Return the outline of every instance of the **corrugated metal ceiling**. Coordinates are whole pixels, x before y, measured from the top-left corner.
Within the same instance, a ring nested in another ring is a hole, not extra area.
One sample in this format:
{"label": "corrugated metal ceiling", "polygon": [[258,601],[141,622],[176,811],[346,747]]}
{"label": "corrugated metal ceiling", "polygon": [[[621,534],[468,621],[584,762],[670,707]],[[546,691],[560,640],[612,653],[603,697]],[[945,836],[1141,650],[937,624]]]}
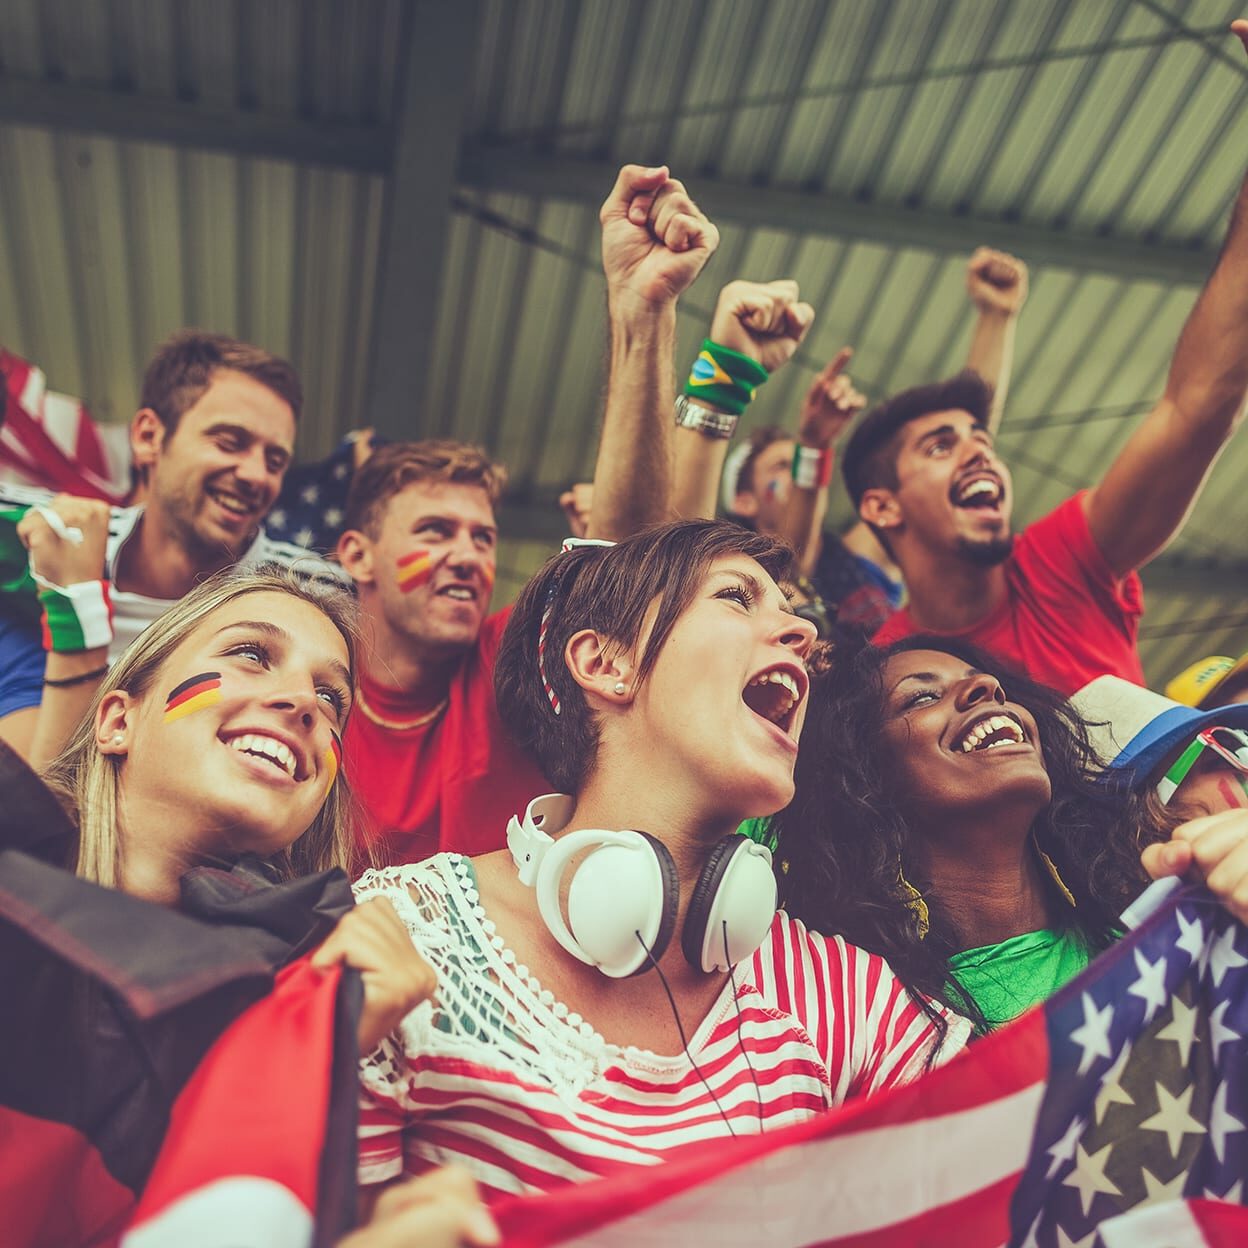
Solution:
{"label": "corrugated metal ceiling", "polygon": [[[682,307],[680,358],[688,359],[724,280],[795,275],[820,315],[799,361],[764,390],[750,423],[792,420],[809,374],[846,341],[856,346],[855,374],[872,396],[958,368],[970,339],[960,257],[924,246],[923,213],[1092,240],[1079,264],[1032,255],[1032,295],[1023,317],[1002,445],[1015,469],[1020,520],[1030,519],[1097,475],[1159,390],[1195,286],[1103,270],[1094,248],[1134,240],[1196,255],[1216,246],[1248,153],[1241,136],[1248,63],[1224,28],[1238,10],[1230,0],[1083,0],[1039,6],[1018,0],[684,0],[485,0],[460,130],[464,143],[557,169],[559,160],[668,162],[688,184],[830,193],[862,208],[914,212],[912,246],[777,221],[773,229],[724,222],[722,251]],[[173,327],[198,323],[237,333],[291,356],[304,373],[310,402],[300,444],[306,456],[324,452],[345,429],[364,423],[377,277],[383,254],[386,180],[383,174],[0,122],[0,340],[44,366],[54,387],[83,395],[102,417],[128,418],[150,346]],[[592,468],[603,376],[605,324],[595,205],[555,180],[527,195],[465,185],[455,195],[426,401],[413,430],[482,440],[511,466],[517,497],[540,502]],[[11,0],[0,13],[0,76],[109,89],[219,112],[391,128],[408,40],[436,39],[436,23],[404,0],[101,0]],[[1210,577],[1203,591],[1152,595],[1143,649],[1150,674],[1160,679],[1192,653],[1248,649],[1248,589]],[[1188,558],[1248,561],[1248,447],[1241,439],[1224,457],[1176,550]],[[515,540],[505,552],[507,590],[542,557],[543,542]]]}

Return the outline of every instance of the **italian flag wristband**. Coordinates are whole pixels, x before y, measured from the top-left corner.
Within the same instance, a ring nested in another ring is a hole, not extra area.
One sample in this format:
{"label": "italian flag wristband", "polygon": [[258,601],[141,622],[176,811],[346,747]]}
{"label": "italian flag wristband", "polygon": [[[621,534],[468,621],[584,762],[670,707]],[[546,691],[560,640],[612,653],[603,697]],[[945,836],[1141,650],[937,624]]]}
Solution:
{"label": "italian flag wristband", "polygon": [[791,471],[794,484],[803,489],[825,489],[831,482],[834,459],[834,453],[831,447],[820,450],[798,444],[795,448]]}
{"label": "italian flag wristband", "polygon": [[741,415],[753,398],[757,387],[768,379],[769,373],[759,363],[740,353],[705,339],[682,392],[690,398],[711,404],[733,415]]}
{"label": "italian flag wristband", "polygon": [[109,645],[113,638],[112,607],[108,580],[96,580],[77,583],[63,587],[51,586],[46,581],[38,596],[43,608],[42,625],[44,650],[59,653],[74,653]]}

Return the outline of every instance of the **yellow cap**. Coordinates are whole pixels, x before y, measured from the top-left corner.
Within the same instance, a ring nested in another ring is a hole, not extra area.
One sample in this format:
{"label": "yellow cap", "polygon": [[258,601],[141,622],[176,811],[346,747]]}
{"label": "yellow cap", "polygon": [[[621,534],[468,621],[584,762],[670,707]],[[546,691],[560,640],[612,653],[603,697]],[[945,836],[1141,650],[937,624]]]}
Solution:
{"label": "yellow cap", "polygon": [[1248,668],[1248,653],[1237,661],[1227,656],[1210,656],[1191,665],[1170,681],[1165,688],[1166,696],[1189,707],[1203,707],[1209,705],[1220,687],[1231,677]]}

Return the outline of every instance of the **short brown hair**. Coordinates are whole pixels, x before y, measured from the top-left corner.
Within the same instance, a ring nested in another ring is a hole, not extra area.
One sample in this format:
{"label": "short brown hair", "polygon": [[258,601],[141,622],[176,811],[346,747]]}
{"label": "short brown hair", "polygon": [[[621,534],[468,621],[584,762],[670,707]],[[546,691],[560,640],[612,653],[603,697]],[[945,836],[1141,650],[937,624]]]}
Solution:
{"label": "short brown hair", "polygon": [[[575,794],[583,785],[597,758],[598,726],[586,700],[563,659],[569,637],[583,629],[592,629],[628,650],[638,642],[651,601],[659,597],[657,616],[638,666],[637,685],[645,682],[674,626],[694,598],[713,561],[725,556],[741,555],[753,558],[778,582],[788,574],[794,556],[786,544],[728,521],[693,520],[652,527],[611,547],[583,546],[552,557],[527,585],[512,611],[495,664],[495,693],[499,715],[515,741],[531,755],[558,790]],[[561,706],[557,716],[547,694],[538,660],[539,630],[548,602],[552,608],[544,644],[546,677]]]}
{"label": "short brown hair", "polygon": [[364,531],[376,539],[383,511],[390,500],[412,483],[427,481],[478,486],[485,491],[492,506],[497,505],[506,481],[506,470],[492,462],[481,448],[450,439],[431,439],[418,442],[395,442],[379,447],[355,474],[348,496],[345,512],[344,529]]}
{"label": "short brown hair", "polygon": [[303,398],[302,386],[298,374],[289,362],[261,348],[224,335],[191,329],[175,332],[158,347],[144,374],[139,406],[155,411],[169,437],[174,433],[183,414],[203,396],[218,370],[227,369],[243,373],[264,385],[289,404],[296,420],[300,417]]}

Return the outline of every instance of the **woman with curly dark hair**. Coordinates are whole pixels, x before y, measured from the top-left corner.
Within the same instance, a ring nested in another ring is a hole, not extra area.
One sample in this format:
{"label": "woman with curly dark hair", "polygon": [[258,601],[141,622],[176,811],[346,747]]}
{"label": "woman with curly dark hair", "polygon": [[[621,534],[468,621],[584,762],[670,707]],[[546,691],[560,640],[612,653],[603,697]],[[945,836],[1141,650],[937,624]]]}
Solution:
{"label": "woman with curly dark hair", "polygon": [[1064,698],[960,640],[917,636],[892,645],[843,655],[812,692],[792,804],[772,821],[779,843],[784,903],[789,913],[817,931],[834,932],[883,956],[911,989],[947,1002],[983,1029],[998,1025],[1055,991],[1119,935],[1119,915],[1150,881],[1140,859],[1144,845],[1167,839],[1177,821],[1153,794],[1105,784],[1083,722]]}

